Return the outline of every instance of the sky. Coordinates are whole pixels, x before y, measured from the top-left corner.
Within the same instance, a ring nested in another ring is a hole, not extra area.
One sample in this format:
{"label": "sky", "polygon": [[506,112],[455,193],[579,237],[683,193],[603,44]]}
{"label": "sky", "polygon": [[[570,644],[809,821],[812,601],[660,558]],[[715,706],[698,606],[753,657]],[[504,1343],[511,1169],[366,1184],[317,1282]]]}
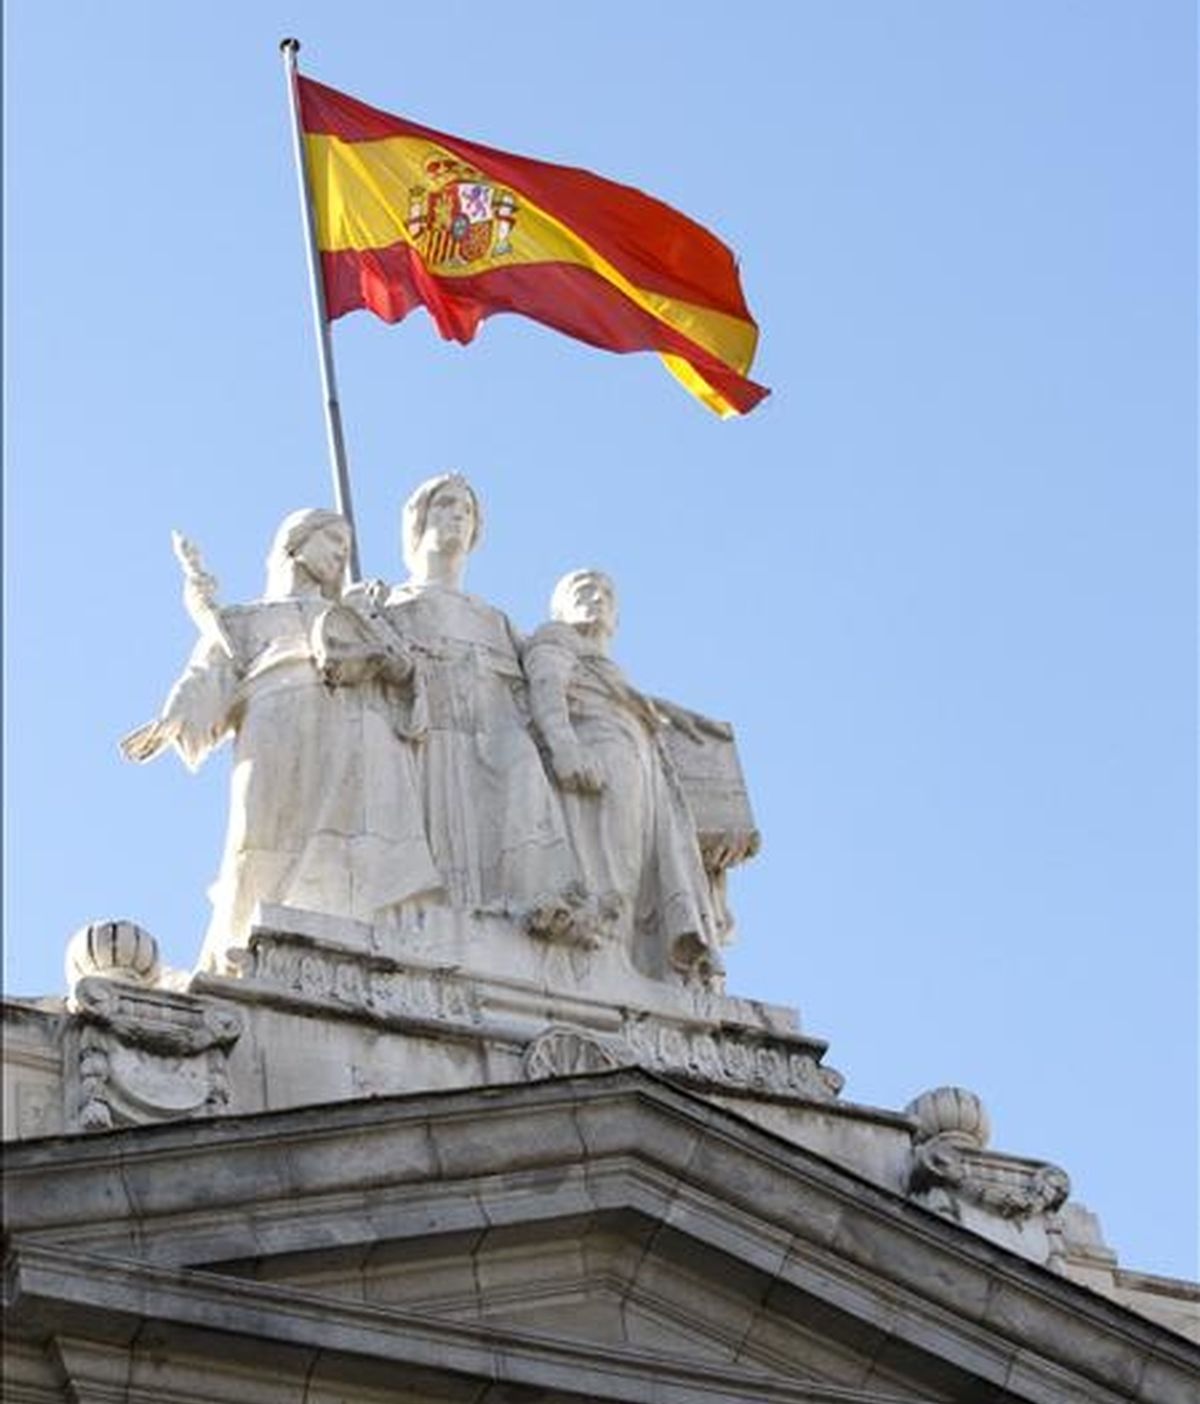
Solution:
{"label": "sky", "polygon": [[278,40],[298,35],[302,70],[375,106],[513,152],[584,167],[655,194],[710,227],[735,249],[762,338],[753,375],[774,392],[750,417],[721,423],[687,395],[652,355],[610,356],[511,316],[493,319],[470,348],[440,342],[423,311],[390,328],[364,312],[339,321],[333,334],[365,574],[399,580],[398,506],[431,473],[457,467],[477,485],[487,522],[466,583],[529,631],[545,618],[551,586],[566,569],[597,564],[615,577],[622,605],[615,655],[636,685],[734,723],[764,849],[731,879],[739,938],[728,954],[730,991],[796,1006],[854,1101],[895,1108],[944,1083],[972,1088],[990,1110],[995,1148],[1063,1165],[1127,1268],[1197,1276],[1196,16],[1184,0],[849,0],[501,5],[54,3],[12,0],[4,8],[4,945],[9,994],[61,994],[64,943],[87,921],[127,916],[150,929],[175,967],[196,959],[226,822],[228,750],[191,776],[172,755],[140,768],[119,758],[117,738],[154,714],[192,645],[169,535],[177,527],[198,543],[227,603],[257,597],[270,536],[288,510],[332,502]]}

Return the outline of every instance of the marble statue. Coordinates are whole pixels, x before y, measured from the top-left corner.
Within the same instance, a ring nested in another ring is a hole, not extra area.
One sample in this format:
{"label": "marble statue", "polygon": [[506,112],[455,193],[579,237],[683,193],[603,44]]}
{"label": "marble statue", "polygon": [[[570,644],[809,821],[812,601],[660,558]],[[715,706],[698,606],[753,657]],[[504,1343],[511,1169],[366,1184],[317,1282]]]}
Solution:
{"label": "marble statue", "polygon": [[402,548],[410,578],[397,588],[367,587],[363,607],[383,621],[414,658],[427,731],[417,754],[417,771],[429,844],[450,905],[463,910],[514,916],[536,935],[570,934],[585,905],[559,798],[548,777],[530,729],[517,634],[503,612],[462,590],[467,558],[479,539],[482,517],[478,497],[459,474],[444,474],[427,480],[412,493],[403,509]]}
{"label": "marble statue", "polygon": [[536,974],[548,963],[580,979],[597,964],[628,978],[714,988],[722,974],[719,948],[732,927],[724,899],[724,872],[758,845],[730,729],[634,689],[607,655],[617,616],[613,583],[597,571],[574,571],[554,591],[551,620],[525,642],[502,611],[462,589],[466,566],[483,528],[479,499],[464,477],[450,473],[431,478],[412,492],[403,509],[402,550],[410,574],[404,584],[344,583],[350,538],[347,522],[332,512],[305,509],[284,519],[270,551],[263,599],[224,608],[194,546],[176,536],[187,608],[201,637],[158,717],[121,743],[127,757],[144,762],[172,745],[192,769],[230,736],[234,752],[228,831],[200,966],[221,973],[241,963],[252,932],[282,909],[359,924],[354,940],[377,952],[418,952],[432,959],[487,958]]}
{"label": "marble statue", "polygon": [[721,969],[718,947],[722,931],[699,846],[695,822],[663,737],[667,728],[687,723],[687,715],[634,689],[607,654],[618,618],[613,582],[598,570],[577,570],[560,579],[551,599],[552,620],[534,633],[524,651],[531,709],[562,797],[568,826],[587,886],[597,897],[637,968],[659,978],[670,972],[709,979]]}
{"label": "marble statue", "polygon": [[210,892],[213,913],[200,965],[220,971],[231,947],[245,944],[255,906],[264,902],[372,922],[398,904],[437,893],[442,883],[424,831],[415,754],[423,724],[413,661],[396,639],[375,630],[370,619],[341,600],[350,539],[346,522],[337,514],[316,509],[294,512],[282,522],[268,557],[266,595],[255,604],[218,608],[214,580],[204,572],[195,549],[176,537],[176,549],[185,567],[185,602],[200,630],[200,640],[158,719],[128,736],[121,747],[130,760],[146,761],[171,744],[192,769],[231,734],[235,750],[227,837],[220,873]]}

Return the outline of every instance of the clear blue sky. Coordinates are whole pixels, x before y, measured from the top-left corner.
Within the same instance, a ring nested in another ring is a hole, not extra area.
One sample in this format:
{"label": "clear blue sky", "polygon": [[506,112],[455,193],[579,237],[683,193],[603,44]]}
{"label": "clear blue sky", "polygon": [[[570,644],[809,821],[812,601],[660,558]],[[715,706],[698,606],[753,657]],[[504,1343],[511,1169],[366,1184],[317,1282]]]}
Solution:
{"label": "clear blue sky", "polygon": [[766,845],[733,884],[741,940],[729,958],[732,990],[796,1004],[858,1100],[892,1107],[947,1081],[976,1089],[991,1110],[997,1147],[1060,1162],[1130,1268],[1195,1275],[1197,1144],[1195,20],[1184,0],[829,0],[825,3],[388,4],[61,4],[14,0],[5,7],[6,957],[10,993],[60,992],[63,943],[86,920],[128,915],[149,927],[178,967],[195,958],[223,836],[227,756],[190,777],[172,756],[140,769],[119,760],[116,738],[153,714],[191,644],[168,535],[177,526],[199,541],[228,601],[256,596],[270,534],[286,511],[330,499],[277,40],[297,33],[308,73],[377,105],[496,146],[590,168],[655,193],[717,230],[737,251],[763,336],[756,374],[775,394],[749,419],[722,424],[694,404],[652,357],[610,357],[513,318],[495,319],[468,350],[440,343],[423,313],[392,329],[360,313],[334,329],[366,572],[398,578],[397,505],[418,479],[451,465],[478,484],[489,520],[467,583],[533,628],[561,571],[590,562],[610,570],[623,594],[618,656],[637,683],[734,722]]}

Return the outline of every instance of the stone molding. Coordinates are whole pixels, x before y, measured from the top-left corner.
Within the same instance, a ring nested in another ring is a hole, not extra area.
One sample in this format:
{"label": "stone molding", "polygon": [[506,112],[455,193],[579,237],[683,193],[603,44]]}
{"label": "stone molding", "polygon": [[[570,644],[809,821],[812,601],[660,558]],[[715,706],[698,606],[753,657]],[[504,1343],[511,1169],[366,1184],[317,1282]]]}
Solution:
{"label": "stone molding", "polygon": [[[783,1377],[755,1368],[687,1358],[475,1321],[459,1322],[388,1308],[300,1296],[270,1285],[36,1247],[19,1249],[10,1264],[12,1336],[50,1329],[58,1365],[80,1398],[153,1399],[129,1386],[141,1374],[159,1378],[172,1354],[189,1352],[197,1364],[206,1351],[223,1364],[217,1372],[178,1371],[193,1390],[172,1389],[171,1398],[183,1404],[235,1404],[261,1383],[260,1369],[303,1382],[306,1399],[311,1386],[335,1391],[338,1399],[354,1399],[357,1384],[367,1397],[383,1398],[370,1389],[402,1374],[407,1399],[426,1389],[430,1398],[493,1398],[488,1381],[500,1387],[495,1399],[535,1398],[545,1404],[638,1404],[649,1398],[697,1404],[923,1404],[913,1396]],[[151,1324],[156,1371],[145,1370],[139,1339]],[[447,1397],[448,1371],[458,1386]]]}
{"label": "stone molding", "polygon": [[481,1022],[481,1004],[477,983],[453,968],[407,965],[382,955],[341,949],[300,934],[256,932],[251,938],[245,974],[235,985],[221,985],[240,998],[282,997],[293,1005],[336,1015],[365,1017],[399,1025],[413,1021],[471,1027]]}
{"label": "stone molding", "polygon": [[[78,1326],[106,1310],[150,1307],[154,1323],[196,1324],[220,1295],[228,1321],[266,1343],[318,1339],[298,1330],[300,1318],[372,1329],[367,1355],[410,1348],[403,1315],[211,1274],[219,1263],[306,1254],[319,1267],[333,1252],[357,1263],[383,1250],[405,1253],[431,1235],[503,1235],[517,1227],[555,1236],[564,1224],[628,1214],[728,1266],[724,1276],[754,1283],[753,1300],[803,1301],[825,1326],[851,1332],[867,1357],[936,1360],[954,1397],[1092,1404],[1180,1404],[1200,1364],[1200,1352],[1173,1334],[722,1110],[638,1071],[622,1070],[581,1078],[348,1103],[189,1125],[132,1128],[94,1139],[25,1143],[11,1149],[9,1219],[15,1263],[31,1272],[40,1249],[62,1250],[64,1283],[55,1264],[40,1293],[16,1270],[14,1321],[45,1339],[55,1311]],[[89,1253],[106,1263],[98,1280],[76,1292]],[[33,1307],[34,1326],[20,1315],[22,1292]],[[769,1398],[741,1379],[742,1397]],[[321,1348],[339,1349],[336,1334],[321,1338]],[[788,1380],[790,1389],[821,1387]]]}
{"label": "stone molding", "polygon": [[775,1096],[827,1101],[838,1097],[844,1081],[840,1073],[819,1063],[821,1047],[801,1038],[789,1039],[757,1030],[702,1026],[694,1028],[627,1011],[623,1034],[629,1053],[628,1061],[654,1071],[702,1084],[765,1092]]}
{"label": "stone molding", "polygon": [[811,1050],[758,1032],[689,1029],[654,1016],[627,1012],[621,1037],[599,1037],[573,1026],[555,1025],[529,1043],[522,1060],[529,1080],[635,1066],[699,1085],[765,1093],[775,1097],[830,1101],[839,1094],[843,1079],[835,1070],[821,1066]]}
{"label": "stone molding", "polygon": [[441,1035],[521,1047],[525,1076],[541,1077],[635,1065],[695,1083],[789,1099],[828,1102],[837,1097],[844,1082],[838,1071],[820,1065],[826,1044],[803,1036],[739,1023],[729,1015],[741,1012],[744,1001],[708,1001],[704,1017],[610,1005],[516,980],[507,981],[455,967],[425,965],[335,945],[312,936],[259,929],[252,936],[243,974],[236,979],[202,978],[192,987],[221,993],[229,999],[381,1024],[400,1032],[435,1031]]}

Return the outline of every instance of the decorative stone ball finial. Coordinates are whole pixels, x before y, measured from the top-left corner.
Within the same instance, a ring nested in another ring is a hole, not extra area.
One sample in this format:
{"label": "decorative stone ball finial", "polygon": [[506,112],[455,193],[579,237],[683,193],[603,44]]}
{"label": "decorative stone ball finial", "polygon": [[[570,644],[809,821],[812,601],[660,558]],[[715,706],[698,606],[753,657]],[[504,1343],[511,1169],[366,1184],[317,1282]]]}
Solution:
{"label": "decorative stone ball finial", "polygon": [[115,920],[91,923],[77,931],[68,942],[65,959],[65,972],[71,994],[80,980],[89,976],[99,976],[149,987],[156,983],[161,972],[161,962],[157,941],[147,931],[129,920]]}
{"label": "decorative stone ball finial", "polygon": [[918,1143],[942,1136],[959,1145],[979,1150],[985,1148],[990,1136],[990,1122],[983,1104],[977,1095],[963,1088],[948,1086],[923,1092],[905,1107],[905,1114],[918,1123]]}

